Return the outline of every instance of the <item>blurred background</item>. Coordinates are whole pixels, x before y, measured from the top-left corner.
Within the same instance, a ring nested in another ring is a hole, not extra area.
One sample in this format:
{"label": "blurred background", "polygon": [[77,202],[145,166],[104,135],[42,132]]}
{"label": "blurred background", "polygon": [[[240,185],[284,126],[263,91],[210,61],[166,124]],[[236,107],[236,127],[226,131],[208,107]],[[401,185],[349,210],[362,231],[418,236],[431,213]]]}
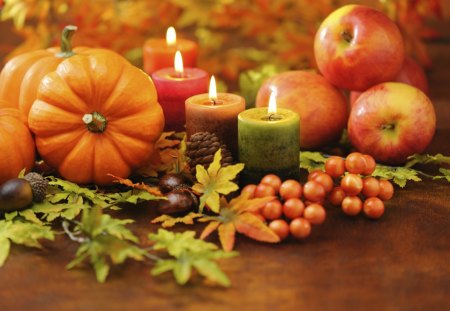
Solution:
{"label": "blurred background", "polygon": [[122,54],[138,66],[142,66],[142,45],[147,38],[155,37],[164,38],[167,27],[175,25],[179,37],[194,39],[200,43],[199,66],[220,77],[224,87],[238,88],[240,75],[249,70],[254,70],[248,78],[256,78],[286,69],[298,69],[314,67],[313,44],[314,35],[322,20],[332,11],[343,4],[352,3],[361,3],[381,9],[398,23],[404,35],[408,52],[426,68],[431,68],[432,62],[424,41],[450,39],[449,27],[441,27],[442,22],[448,23],[450,14],[450,0],[367,0],[363,1],[333,0],[185,0],[97,0],[93,1],[79,0],[0,0],[0,67],[13,56],[28,51],[44,48],[58,44],[60,31],[67,24],[77,25],[79,29],[74,37],[74,46],[81,45],[110,48]]}

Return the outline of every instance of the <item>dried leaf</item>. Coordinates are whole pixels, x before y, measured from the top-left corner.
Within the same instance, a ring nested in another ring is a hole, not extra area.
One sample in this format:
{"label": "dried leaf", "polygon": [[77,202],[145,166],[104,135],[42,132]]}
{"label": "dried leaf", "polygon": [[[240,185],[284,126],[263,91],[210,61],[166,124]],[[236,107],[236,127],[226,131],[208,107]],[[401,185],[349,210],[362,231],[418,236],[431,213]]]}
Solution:
{"label": "dried leaf", "polygon": [[204,216],[201,214],[192,212],[182,217],[173,217],[169,215],[162,215],[152,220],[151,223],[161,223],[161,226],[164,228],[172,227],[178,223],[182,223],[185,224],[190,225],[194,224],[194,219]]}
{"label": "dried leaf", "polygon": [[116,182],[129,187],[146,191],[151,194],[155,196],[161,197],[163,196],[158,187],[151,187],[142,182],[140,183],[133,183],[131,180],[119,177],[112,174],[107,174],[110,176],[114,178]]}

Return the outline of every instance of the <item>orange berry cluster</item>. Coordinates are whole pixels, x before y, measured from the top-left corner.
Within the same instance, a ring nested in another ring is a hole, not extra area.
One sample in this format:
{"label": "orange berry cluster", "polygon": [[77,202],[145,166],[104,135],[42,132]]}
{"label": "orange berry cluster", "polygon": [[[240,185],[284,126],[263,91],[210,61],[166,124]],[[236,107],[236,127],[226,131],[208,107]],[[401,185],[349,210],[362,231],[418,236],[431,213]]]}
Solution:
{"label": "orange berry cluster", "polygon": [[376,165],[375,160],[369,155],[353,152],[345,158],[334,156],[329,157],[325,163],[325,170],[316,170],[309,173],[306,181],[303,185],[296,180],[291,179],[283,181],[277,175],[269,174],[263,177],[258,185],[250,184],[243,188],[241,192],[247,192],[253,198],[272,196],[278,196],[275,200],[266,203],[256,215],[262,220],[283,240],[290,235],[296,238],[301,239],[308,237],[311,233],[311,225],[322,224],[326,218],[326,212],[323,206],[326,201],[341,207],[344,213],[354,217],[362,212],[369,218],[378,220],[384,213],[384,201],[391,199],[395,190],[389,181],[367,176],[374,172]]}
{"label": "orange berry cluster", "polygon": [[[316,178],[325,174],[330,177],[331,181],[326,185],[330,191],[327,197],[331,204],[341,207],[344,213],[351,216],[355,216],[363,212],[368,218],[377,219],[383,215],[385,210],[384,201],[391,199],[394,193],[393,185],[387,180],[379,180],[373,177],[367,176],[372,174],[376,168],[376,163],[372,156],[356,152],[352,152],[345,159],[337,156],[330,156],[325,163],[325,172],[320,170],[311,172],[308,176],[308,180],[315,180],[321,182]],[[338,181],[339,186],[334,186],[333,178]]]}
{"label": "orange berry cluster", "polygon": [[[316,225],[321,224],[325,221],[326,215],[326,211],[318,199],[317,194],[312,191],[306,192],[299,181],[291,179],[283,181],[277,176],[273,174],[268,174],[262,178],[258,185],[252,184],[246,186],[241,190],[250,194],[250,197],[256,197],[277,196],[277,199],[271,201],[265,204],[255,215],[259,217],[262,221],[267,222],[269,227],[280,237],[280,240],[284,240],[290,235],[298,239],[303,239],[309,236],[312,230],[311,225]],[[319,191],[323,191],[323,187],[320,185]],[[302,195],[305,200],[302,200]]]}

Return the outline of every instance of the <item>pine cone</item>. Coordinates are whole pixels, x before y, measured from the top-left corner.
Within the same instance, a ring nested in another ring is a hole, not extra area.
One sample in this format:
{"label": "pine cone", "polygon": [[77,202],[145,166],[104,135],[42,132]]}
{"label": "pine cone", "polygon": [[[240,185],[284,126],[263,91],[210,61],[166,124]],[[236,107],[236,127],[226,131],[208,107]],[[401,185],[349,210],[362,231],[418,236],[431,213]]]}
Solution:
{"label": "pine cone", "polygon": [[222,158],[221,163],[222,167],[225,167],[234,164],[234,160],[231,153],[228,149],[226,145],[222,143],[219,139],[214,133],[206,132],[199,132],[192,135],[187,143],[186,154],[188,158],[188,163],[191,169],[191,173],[195,176],[196,170],[195,168],[197,164],[203,165],[207,169],[214,159],[214,155],[220,147],[221,151]]}

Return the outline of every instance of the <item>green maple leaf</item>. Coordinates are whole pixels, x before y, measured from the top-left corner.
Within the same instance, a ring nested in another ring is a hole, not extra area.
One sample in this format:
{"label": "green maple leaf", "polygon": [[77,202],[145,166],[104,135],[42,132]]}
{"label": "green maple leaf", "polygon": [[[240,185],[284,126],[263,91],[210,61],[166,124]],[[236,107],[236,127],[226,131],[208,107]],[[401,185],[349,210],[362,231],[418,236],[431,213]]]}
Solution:
{"label": "green maple leaf", "polygon": [[450,171],[449,169],[441,168],[440,167],[439,172],[443,174],[441,175],[436,176],[432,179],[444,179],[448,181],[449,183],[450,181]]}
{"label": "green maple leaf", "polygon": [[221,148],[215,153],[213,162],[210,165],[207,170],[201,165],[196,166],[196,172],[197,183],[191,188],[195,191],[202,194],[200,198],[199,211],[202,212],[204,207],[207,206],[214,212],[218,213],[220,208],[220,194],[228,194],[239,189],[238,185],[232,181],[244,168],[244,164],[240,163],[221,168]]}
{"label": "green maple leaf", "polygon": [[417,182],[423,180],[418,176],[419,172],[413,169],[405,167],[393,167],[382,165],[377,165],[375,170],[372,174],[373,177],[378,177],[383,179],[387,179],[391,180],[402,188],[406,185],[407,181],[415,181]]}
{"label": "green maple leaf", "polygon": [[138,241],[137,237],[128,229],[124,226],[134,221],[128,219],[122,220],[113,218],[109,215],[103,214],[100,207],[96,206],[91,209],[83,211],[81,222],[75,228],[74,232],[82,232],[85,237],[81,239],[81,244],[77,251],[76,256],[67,266],[67,269],[71,269],[81,264],[86,260],[90,262],[95,271],[98,282],[104,282],[109,274],[110,266],[110,262],[113,264],[120,264],[129,258],[140,261],[144,259],[145,255],[145,251],[133,244]]}
{"label": "green maple leaf", "polygon": [[404,166],[408,168],[412,167],[417,164],[434,164],[438,165],[445,164],[450,164],[450,156],[445,156],[439,153],[435,155],[425,154],[415,154],[409,157],[407,162]]}
{"label": "green maple leaf", "polygon": [[165,250],[174,258],[168,259],[161,259],[157,261],[155,266],[150,273],[153,275],[158,275],[167,272],[172,271],[176,281],[180,284],[186,284],[190,278],[193,268],[206,278],[223,286],[229,286],[230,282],[228,278],[223,272],[214,260],[236,256],[237,252],[226,252],[219,250],[215,244],[209,243],[195,238],[195,231],[186,231],[182,233],[174,233],[160,228],[157,233],[153,233],[149,235],[149,239],[154,242],[154,250]]}
{"label": "green maple leaf", "polygon": [[309,172],[318,169],[324,169],[324,163],[326,162],[327,158],[319,152],[300,151],[300,167],[308,170]]}
{"label": "green maple leaf", "polygon": [[10,246],[11,242],[29,247],[41,248],[40,239],[54,240],[54,234],[50,227],[39,224],[28,222],[19,221],[1,220],[0,223],[0,268],[4,264],[9,254]]}

